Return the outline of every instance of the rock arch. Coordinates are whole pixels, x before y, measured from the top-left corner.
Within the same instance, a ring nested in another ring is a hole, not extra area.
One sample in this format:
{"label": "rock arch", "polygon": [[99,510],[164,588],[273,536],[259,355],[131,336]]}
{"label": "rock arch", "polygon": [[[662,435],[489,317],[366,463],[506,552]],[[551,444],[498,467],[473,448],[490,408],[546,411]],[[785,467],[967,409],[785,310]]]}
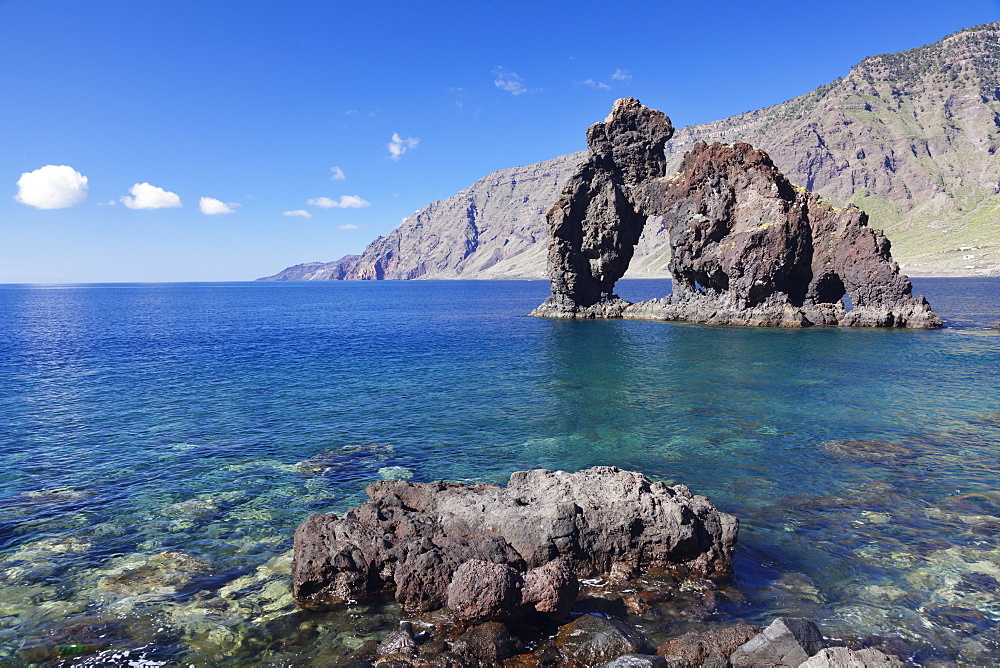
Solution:
{"label": "rock arch", "polygon": [[[668,117],[628,98],[616,102],[609,118],[587,130],[590,158],[575,171],[547,216],[551,238],[548,260],[552,294],[532,315],[566,318],[620,318],[694,321],[715,324],[794,327],[824,325],[931,328],[942,324],[925,299],[912,296],[912,284],[891,258],[889,241],[882,232],[868,227],[868,215],[852,205],[840,210],[784,178],[764,152],[742,142],[732,145],[697,143],[684,158],[678,173],[667,179],[662,151],[673,130]],[[625,272],[647,217],[661,215],[668,229],[672,257],[668,266],[673,277],[673,295],[633,305],[614,295],[614,284]],[[855,308],[847,312],[840,298],[847,294]]]}

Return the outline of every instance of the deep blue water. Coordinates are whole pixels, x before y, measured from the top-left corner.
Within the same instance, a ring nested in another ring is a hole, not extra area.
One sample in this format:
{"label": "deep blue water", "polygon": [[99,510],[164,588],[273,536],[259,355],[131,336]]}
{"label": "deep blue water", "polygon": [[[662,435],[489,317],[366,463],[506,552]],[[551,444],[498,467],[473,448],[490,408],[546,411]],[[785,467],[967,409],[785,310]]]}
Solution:
{"label": "deep blue water", "polygon": [[[925,656],[989,663],[1000,661],[1000,329],[1000,279],[927,279],[914,281],[949,326],[937,331],[740,329],[651,322],[571,322],[526,317],[549,291],[545,282],[378,282],[0,286],[0,659],[103,663],[136,659],[211,663],[223,656],[249,663],[336,657],[361,636],[343,619],[310,620],[341,639],[288,636],[302,616],[288,615],[287,598],[262,604],[263,574],[246,596],[216,594],[263,573],[278,592],[294,527],[310,512],[344,510],[363,501],[365,485],[382,477],[504,482],[513,470],[615,465],[687,485],[742,519],[736,583],[747,599],[717,616],[761,621],[783,611],[813,617],[828,632],[903,636]],[[669,291],[667,281],[625,281],[617,292],[633,301]],[[860,450],[843,440],[878,440]]]}

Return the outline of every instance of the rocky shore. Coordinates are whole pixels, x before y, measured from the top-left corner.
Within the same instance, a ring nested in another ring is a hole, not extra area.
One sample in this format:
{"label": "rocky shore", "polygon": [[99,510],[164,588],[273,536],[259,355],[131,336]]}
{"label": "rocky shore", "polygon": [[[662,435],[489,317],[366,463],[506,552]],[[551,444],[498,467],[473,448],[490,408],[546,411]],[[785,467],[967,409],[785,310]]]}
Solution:
{"label": "rocky shore", "polygon": [[620,619],[603,614],[579,614],[573,621],[550,630],[550,636],[528,647],[516,630],[497,622],[489,622],[463,630],[434,623],[405,621],[379,643],[372,642],[360,649],[351,660],[343,664],[347,668],[457,668],[569,666],[575,668],[711,668],[762,667],[779,668],[903,668],[906,664],[897,656],[855,641],[853,648],[824,638],[819,628],[810,619],[778,618],[765,628],[744,624],[703,631],[691,631],[654,647],[643,632]]}
{"label": "rocky shore", "polygon": [[[400,627],[380,640],[364,643],[344,665],[362,667],[555,666],[673,667],[700,666],[903,666],[901,659],[872,646],[880,639],[829,642],[812,621],[778,617],[766,629],[746,624],[720,626],[709,621],[721,609],[738,605],[741,593],[729,584],[739,521],[681,485],[669,486],[614,467],[596,467],[576,473],[541,470],[514,473],[507,486],[382,481],[368,486],[369,501],[339,517],[333,514],[312,514],[296,531],[292,572],[294,599],[306,610],[338,610],[362,600],[394,595],[400,609]],[[638,618],[665,628],[692,629],[658,645],[631,620]]]}

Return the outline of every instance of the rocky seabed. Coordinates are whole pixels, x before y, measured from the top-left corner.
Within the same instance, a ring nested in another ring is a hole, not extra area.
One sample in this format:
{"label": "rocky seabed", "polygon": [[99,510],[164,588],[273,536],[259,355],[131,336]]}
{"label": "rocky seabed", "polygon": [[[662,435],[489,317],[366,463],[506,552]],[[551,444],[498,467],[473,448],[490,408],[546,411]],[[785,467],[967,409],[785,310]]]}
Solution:
{"label": "rocky seabed", "polygon": [[[392,587],[324,611],[302,610],[293,597],[293,551],[284,552],[243,573],[220,573],[210,560],[175,549],[154,549],[129,554],[103,555],[100,533],[29,541],[0,561],[0,576],[6,585],[0,604],[0,665],[215,665],[228,662],[240,665],[471,666],[613,665],[634,666],[806,665],[810,666],[993,665],[1000,645],[1000,562],[992,541],[1000,532],[1000,494],[960,492],[931,504],[907,498],[886,483],[873,483],[846,495],[789,497],[775,512],[799,519],[787,530],[810,530],[809,521],[850,527],[867,547],[857,551],[857,562],[903,575],[880,582],[867,581],[831,607],[824,584],[802,573],[786,572],[768,585],[768,593],[787,614],[769,620],[754,613],[734,579],[689,567],[647,567],[615,561],[607,571],[578,577],[576,595],[561,615],[516,615],[522,605],[510,605],[498,620],[446,606],[417,612],[395,602]],[[831,441],[821,446],[833,462],[865,462],[901,472],[935,464],[919,446],[875,441]],[[196,530],[200,519],[250,512],[247,507],[228,507],[229,497],[207,497],[166,505],[155,515],[175,531]],[[74,490],[45,490],[24,495],[25,512],[77,502]],[[949,542],[913,543],[908,534],[953,536]],[[73,574],[74,586],[65,579],[66,568],[86,557],[92,565]],[[39,631],[21,634],[17,621],[31,618]],[[275,544],[247,542],[243,550],[268,552]],[[677,487],[647,482],[648,486],[685,498]],[[400,483],[378,483],[383,491],[397,488]],[[800,619],[804,613],[819,625]]]}

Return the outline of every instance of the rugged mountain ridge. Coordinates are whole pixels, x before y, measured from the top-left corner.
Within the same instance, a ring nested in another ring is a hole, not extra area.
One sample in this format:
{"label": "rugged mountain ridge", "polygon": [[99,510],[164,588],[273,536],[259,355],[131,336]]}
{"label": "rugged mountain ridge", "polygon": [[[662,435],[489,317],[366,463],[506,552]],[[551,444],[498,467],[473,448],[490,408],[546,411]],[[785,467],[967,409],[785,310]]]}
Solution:
{"label": "rugged mountain ridge", "polygon": [[[1000,271],[1000,59],[1000,21],[960,31],[934,43],[903,52],[867,57],[844,77],[784,103],[706,124],[681,128],[667,144],[668,175],[697,141],[747,142],[767,152],[777,167],[794,183],[826,196],[835,205],[854,203],[869,213],[874,226],[884,228],[893,243],[893,254],[910,275],[997,275]],[[334,262],[297,265],[263,280],[410,279],[417,278],[544,278],[547,237],[544,214],[558,197],[561,186],[585,156],[584,151],[531,165],[494,172],[454,196],[421,209],[388,235],[372,242],[360,256],[347,256]],[[666,276],[669,257],[666,223],[654,218],[647,223],[626,276]]]}
{"label": "rugged mountain ridge", "polygon": [[548,237],[544,222],[545,212],[556,198],[563,183],[586,153],[580,152],[525,166],[493,172],[450,198],[431,203],[403,221],[395,230],[369,244],[361,255],[350,255],[330,263],[313,262],[291,267],[265,280],[367,280],[433,278],[467,278],[490,279],[537,277],[543,274]]}

